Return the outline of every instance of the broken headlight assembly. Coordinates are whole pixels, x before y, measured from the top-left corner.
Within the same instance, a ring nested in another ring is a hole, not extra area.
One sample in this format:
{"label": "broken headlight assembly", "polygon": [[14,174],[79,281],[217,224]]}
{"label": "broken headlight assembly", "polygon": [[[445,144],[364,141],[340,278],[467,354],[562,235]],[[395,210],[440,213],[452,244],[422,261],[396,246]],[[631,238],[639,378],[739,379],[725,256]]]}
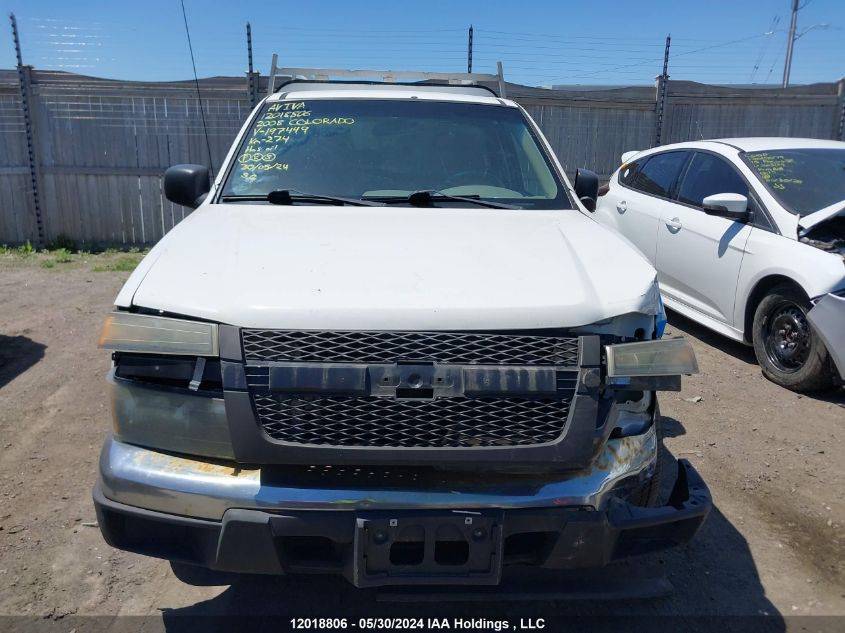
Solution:
{"label": "broken headlight assembly", "polygon": [[616,419],[617,427],[614,431],[614,436],[619,437],[638,434],[644,431],[650,423],[655,391],[681,391],[681,375],[698,373],[698,366],[692,346],[684,339],[659,339],[609,345],[605,346],[606,377],[605,386],[612,390],[620,416]]}
{"label": "broken headlight assembly", "polygon": [[233,456],[223,397],[216,324],[142,314],[114,312],[105,320],[99,342],[101,348],[113,350],[113,368],[109,375],[114,431],[115,438],[121,441],[159,450],[228,459]]}
{"label": "broken headlight assembly", "polygon": [[681,375],[697,374],[699,370],[694,351],[691,345],[686,339],[676,338],[623,343],[605,346],[607,385],[618,388],[636,390],[662,390],[679,391]]}

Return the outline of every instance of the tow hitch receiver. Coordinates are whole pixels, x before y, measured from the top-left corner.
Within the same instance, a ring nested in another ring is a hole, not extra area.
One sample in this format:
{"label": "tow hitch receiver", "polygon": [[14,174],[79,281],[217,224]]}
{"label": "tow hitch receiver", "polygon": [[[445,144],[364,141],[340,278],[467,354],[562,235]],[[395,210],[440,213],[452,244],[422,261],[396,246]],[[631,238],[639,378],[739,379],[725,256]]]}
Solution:
{"label": "tow hitch receiver", "polygon": [[368,513],[361,513],[357,515],[354,545],[354,584],[359,587],[367,587],[397,584],[407,585],[454,584],[497,585],[501,577],[503,540],[502,535],[503,513],[498,511],[457,511],[435,514],[411,511]]}

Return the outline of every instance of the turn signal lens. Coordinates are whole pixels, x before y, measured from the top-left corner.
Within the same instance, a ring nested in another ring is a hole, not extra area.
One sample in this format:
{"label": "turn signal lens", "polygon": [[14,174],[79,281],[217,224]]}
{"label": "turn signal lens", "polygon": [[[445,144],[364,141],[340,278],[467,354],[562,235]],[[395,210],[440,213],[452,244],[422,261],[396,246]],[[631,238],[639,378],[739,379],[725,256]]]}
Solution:
{"label": "turn signal lens", "polygon": [[103,326],[98,345],[102,348],[126,352],[203,356],[218,356],[218,340],[216,324],[130,313],[114,312],[108,316]]}
{"label": "turn signal lens", "polygon": [[675,376],[683,374],[696,374],[699,370],[694,351],[690,343],[682,338],[625,343],[606,346],[607,372],[609,377],[662,376]]}

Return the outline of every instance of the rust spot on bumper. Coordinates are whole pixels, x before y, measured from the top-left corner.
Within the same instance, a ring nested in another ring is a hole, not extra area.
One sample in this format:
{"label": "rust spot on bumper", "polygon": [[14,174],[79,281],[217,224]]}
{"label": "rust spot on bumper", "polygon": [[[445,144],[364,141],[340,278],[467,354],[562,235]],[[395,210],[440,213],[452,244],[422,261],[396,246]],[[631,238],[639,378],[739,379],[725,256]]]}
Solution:
{"label": "rust spot on bumper", "polygon": [[260,469],[244,469],[236,465],[230,465],[219,462],[201,461],[152,451],[134,453],[133,459],[138,465],[147,468],[153,468],[160,472],[179,474],[202,474],[216,476],[247,478],[257,478],[260,474]]}

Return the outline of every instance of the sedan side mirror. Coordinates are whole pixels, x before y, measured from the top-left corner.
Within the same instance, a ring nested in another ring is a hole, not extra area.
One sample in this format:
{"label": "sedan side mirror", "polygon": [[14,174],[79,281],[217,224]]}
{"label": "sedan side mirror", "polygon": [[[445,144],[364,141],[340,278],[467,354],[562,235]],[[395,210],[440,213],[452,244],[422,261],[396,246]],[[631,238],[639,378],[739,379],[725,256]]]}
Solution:
{"label": "sedan side mirror", "polygon": [[732,193],[719,193],[704,198],[702,204],[704,212],[710,215],[721,217],[739,222],[747,222],[750,218],[750,213],[748,209],[748,198],[743,195]]}
{"label": "sedan side mirror", "polygon": [[183,164],[173,166],[167,169],[164,175],[164,192],[167,199],[174,203],[194,209],[202,203],[210,189],[209,169],[203,165],[191,164]]}
{"label": "sedan side mirror", "polygon": [[599,180],[597,174],[587,169],[577,169],[575,174],[574,187],[576,195],[581,202],[589,211],[594,212],[596,208],[599,186]]}

